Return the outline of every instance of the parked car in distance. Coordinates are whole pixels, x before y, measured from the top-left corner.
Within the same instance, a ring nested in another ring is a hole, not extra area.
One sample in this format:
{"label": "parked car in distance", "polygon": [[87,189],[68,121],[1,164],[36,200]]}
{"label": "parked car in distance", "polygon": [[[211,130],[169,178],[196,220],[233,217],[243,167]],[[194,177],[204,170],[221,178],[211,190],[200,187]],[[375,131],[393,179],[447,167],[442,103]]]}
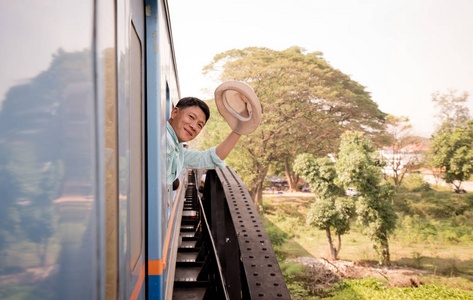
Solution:
{"label": "parked car in distance", "polygon": [[457,188],[453,191],[458,194],[464,193],[466,193],[468,192],[464,189],[459,189]]}

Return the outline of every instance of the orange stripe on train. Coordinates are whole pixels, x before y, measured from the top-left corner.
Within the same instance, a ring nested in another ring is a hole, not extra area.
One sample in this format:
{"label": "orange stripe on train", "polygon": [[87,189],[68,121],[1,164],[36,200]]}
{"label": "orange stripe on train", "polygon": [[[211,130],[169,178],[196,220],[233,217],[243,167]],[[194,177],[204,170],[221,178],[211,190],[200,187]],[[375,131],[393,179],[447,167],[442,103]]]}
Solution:
{"label": "orange stripe on train", "polygon": [[130,300],[134,300],[138,299],[139,294],[144,281],[145,275],[145,268],[143,267],[142,266],[139,277],[131,295]]}

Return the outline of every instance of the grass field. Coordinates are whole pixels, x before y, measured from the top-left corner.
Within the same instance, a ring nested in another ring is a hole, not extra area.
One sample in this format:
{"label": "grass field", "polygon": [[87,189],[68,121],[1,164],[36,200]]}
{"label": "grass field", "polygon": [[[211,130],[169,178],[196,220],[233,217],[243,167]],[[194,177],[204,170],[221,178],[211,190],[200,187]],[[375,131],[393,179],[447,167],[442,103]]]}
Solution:
{"label": "grass field", "polygon": [[[472,212],[473,200],[471,196],[460,198],[450,198],[452,193],[431,191],[427,194],[405,191],[398,194],[395,206],[399,216],[398,227],[389,240],[392,264],[396,267],[405,267],[417,269],[422,288],[403,288],[397,292],[386,287],[389,282],[364,278],[357,281],[345,280],[331,287],[331,292],[305,293],[304,288],[310,287],[310,277],[298,275],[297,267],[285,265],[286,259],[302,257],[329,258],[326,235],[324,231],[306,225],[305,218],[310,205],[314,200],[313,195],[308,193],[300,193],[276,195],[266,195],[263,199],[263,219],[272,239],[275,250],[280,257],[281,267],[287,276],[293,299],[318,299],[324,296],[336,297],[332,299],[352,299],[341,297],[349,290],[356,294],[353,299],[429,299],[473,299],[473,223]],[[376,253],[371,246],[370,242],[353,220],[350,232],[342,237],[342,248],[338,259],[376,265]],[[364,297],[359,290],[379,290],[380,286],[387,291],[385,297],[369,292]],[[401,292],[406,293],[406,298],[402,298],[397,294]],[[308,273],[303,268],[302,273]]]}

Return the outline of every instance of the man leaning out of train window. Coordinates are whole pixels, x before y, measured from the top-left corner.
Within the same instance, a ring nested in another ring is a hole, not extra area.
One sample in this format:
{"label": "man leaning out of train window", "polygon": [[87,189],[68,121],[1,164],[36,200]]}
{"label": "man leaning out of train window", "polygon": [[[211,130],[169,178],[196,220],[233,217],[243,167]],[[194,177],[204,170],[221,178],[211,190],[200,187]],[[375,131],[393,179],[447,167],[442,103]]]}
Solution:
{"label": "man leaning out of train window", "polygon": [[204,151],[184,149],[183,143],[190,141],[197,137],[209,119],[210,113],[208,105],[203,101],[194,97],[187,97],[180,100],[172,111],[170,118],[167,123],[167,185],[172,186],[175,191],[179,186],[178,176],[183,169],[212,169],[225,167],[225,160],[239,140],[242,134],[248,134],[257,129],[261,119],[261,106],[256,95],[250,86],[243,82],[229,81],[220,85],[215,91],[215,100],[219,112],[233,130],[226,139],[217,146]]}

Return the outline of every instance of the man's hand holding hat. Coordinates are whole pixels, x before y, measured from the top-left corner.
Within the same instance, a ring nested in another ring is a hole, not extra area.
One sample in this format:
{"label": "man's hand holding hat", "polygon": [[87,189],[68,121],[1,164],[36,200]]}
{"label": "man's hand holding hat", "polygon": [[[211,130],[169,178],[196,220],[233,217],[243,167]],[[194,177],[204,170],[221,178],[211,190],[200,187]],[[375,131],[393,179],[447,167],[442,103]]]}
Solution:
{"label": "man's hand holding hat", "polygon": [[235,81],[227,81],[218,86],[215,92],[215,100],[219,112],[227,122],[234,132],[241,135],[245,134],[249,134],[256,130],[260,123],[262,109],[258,98],[251,87],[246,83]]}

